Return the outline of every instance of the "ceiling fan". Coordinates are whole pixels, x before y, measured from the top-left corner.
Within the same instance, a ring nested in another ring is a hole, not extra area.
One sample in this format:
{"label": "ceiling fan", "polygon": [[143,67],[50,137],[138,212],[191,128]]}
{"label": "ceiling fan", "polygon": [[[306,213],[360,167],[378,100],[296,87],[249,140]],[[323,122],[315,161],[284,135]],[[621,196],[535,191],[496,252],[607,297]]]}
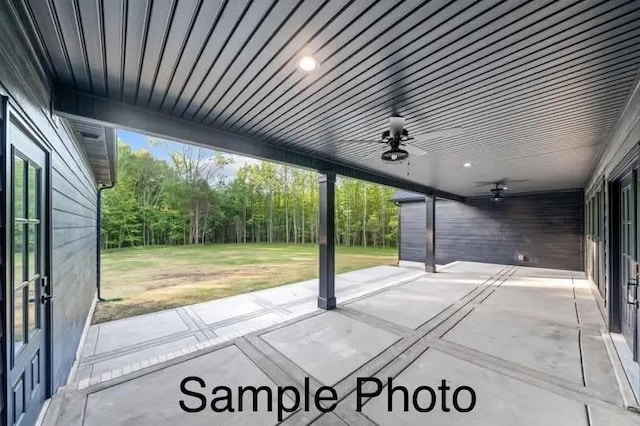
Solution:
{"label": "ceiling fan", "polygon": [[522,179],[516,180],[512,179],[504,178],[497,181],[476,181],[476,186],[494,185],[495,187],[490,189],[490,191],[493,195],[491,200],[495,202],[501,202],[504,198],[502,192],[508,189],[507,184],[525,182],[528,180]]}
{"label": "ceiling fan", "polygon": [[501,192],[507,189],[507,187],[503,187],[498,183],[497,182],[495,188],[490,189],[493,195],[492,200],[492,201],[496,202],[500,202],[502,201],[504,197],[502,196]]}
{"label": "ceiling fan", "polygon": [[410,137],[408,132],[404,127],[405,121],[404,117],[397,115],[392,115],[389,119],[389,130],[384,131],[380,139],[362,140],[343,140],[339,142],[348,143],[365,143],[382,145],[382,147],[377,149],[364,157],[366,159],[378,158],[387,163],[400,163],[407,159],[409,155],[416,156],[421,156],[427,154],[426,151],[408,142],[410,141],[425,141],[440,137],[445,137],[458,135],[462,133],[464,129],[458,128],[452,128],[419,134],[416,138]]}

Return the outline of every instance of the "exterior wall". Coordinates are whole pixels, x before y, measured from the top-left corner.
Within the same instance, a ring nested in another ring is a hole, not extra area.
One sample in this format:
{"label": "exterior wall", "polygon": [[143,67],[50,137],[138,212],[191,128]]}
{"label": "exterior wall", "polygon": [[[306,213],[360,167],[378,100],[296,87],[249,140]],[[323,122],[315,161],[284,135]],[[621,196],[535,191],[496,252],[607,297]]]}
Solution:
{"label": "exterior wall", "polygon": [[96,207],[97,193],[94,178],[83,150],[63,121],[59,121],[49,114],[51,86],[45,74],[38,66],[27,45],[21,28],[15,27],[17,20],[10,17],[11,13],[8,7],[1,6],[0,14],[0,56],[3,60],[0,70],[0,95],[9,97],[12,108],[24,118],[49,146],[51,150],[51,175],[52,259],[50,280],[55,298],[52,302],[52,353],[53,389],[64,385],[74,362],[77,348],[95,295],[96,283]]}
{"label": "exterior wall", "polygon": [[[606,146],[585,188],[585,268],[587,277],[592,284],[592,290],[609,331],[619,333],[624,336],[616,347],[617,354],[635,394],[640,396],[640,384],[637,379],[637,372],[640,355],[634,354],[634,345],[640,354],[640,317],[637,304],[635,308],[635,327],[631,326],[631,333],[624,335],[623,323],[629,319],[622,313],[628,310],[628,284],[622,274],[622,260],[620,256],[620,225],[621,215],[619,204],[620,182],[622,178],[633,170],[635,177],[640,173],[640,75],[629,97],[615,128],[611,129],[606,141]],[[634,226],[637,239],[640,226],[640,210],[636,209]],[[635,262],[640,262],[640,250],[635,249]],[[637,198],[639,186],[636,182],[634,191]],[[636,198],[636,207],[640,204]]]}
{"label": "exterior wall", "polygon": [[[443,264],[459,260],[576,270],[583,270],[582,253],[583,202],[582,191],[515,196],[508,196],[500,203],[492,202],[488,197],[468,199],[466,203],[443,200],[436,201],[436,263]],[[424,234],[425,202],[402,203],[401,243],[400,260],[424,261],[425,251]],[[525,261],[518,261],[518,254],[525,255]]]}
{"label": "exterior wall", "polygon": [[[506,196],[502,202],[496,203],[487,198],[471,199],[465,204],[441,200],[436,219],[436,236],[437,240],[436,253],[440,263],[447,263],[456,260],[464,260],[574,270],[582,270],[582,238],[583,202],[582,191],[522,196]],[[524,255],[525,261],[519,261],[517,255]]]}
{"label": "exterior wall", "polygon": [[425,263],[426,255],[426,211],[424,202],[411,202],[401,204],[400,213],[399,240],[399,260]]}
{"label": "exterior wall", "polygon": [[[585,203],[592,202],[596,210],[593,214],[594,220],[600,224],[600,229],[595,232],[585,229],[585,259],[587,275],[595,287],[599,288],[597,300],[606,321],[610,328],[618,328],[611,320],[611,309],[620,300],[611,300],[612,290],[612,285],[617,286],[617,282],[612,282],[612,263],[610,221],[615,218],[610,217],[611,207],[611,201],[610,184],[618,178],[621,171],[634,167],[632,163],[637,163],[640,159],[639,149],[640,139],[640,76],[630,95],[617,125],[611,132],[607,140],[607,144],[585,188]],[[593,202],[597,197],[600,192],[601,203]]]}

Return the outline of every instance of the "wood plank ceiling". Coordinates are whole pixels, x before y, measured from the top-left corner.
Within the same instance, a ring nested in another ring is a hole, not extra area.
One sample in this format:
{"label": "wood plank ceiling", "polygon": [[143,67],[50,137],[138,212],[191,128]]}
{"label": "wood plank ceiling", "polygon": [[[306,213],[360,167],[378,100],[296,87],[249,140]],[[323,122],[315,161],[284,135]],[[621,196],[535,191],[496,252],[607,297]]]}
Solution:
{"label": "wood plank ceiling", "polygon": [[[249,136],[311,155],[372,169],[465,196],[478,193],[474,181],[507,178],[527,180],[512,186],[513,191],[551,190],[581,187],[585,183],[623,108],[640,69],[640,1],[509,1],[226,0],[14,0],[25,5],[41,39],[44,55],[56,84]],[[463,135],[434,139],[417,144],[429,154],[397,166],[362,158],[376,146],[340,143],[345,139],[377,138],[388,125],[387,119],[394,109],[406,117],[407,129],[416,138],[422,132],[451,127],[464,127]],[[303,54],[311,54],[320,62],[319,69],[307,74],[297,69],[296,60]]]}

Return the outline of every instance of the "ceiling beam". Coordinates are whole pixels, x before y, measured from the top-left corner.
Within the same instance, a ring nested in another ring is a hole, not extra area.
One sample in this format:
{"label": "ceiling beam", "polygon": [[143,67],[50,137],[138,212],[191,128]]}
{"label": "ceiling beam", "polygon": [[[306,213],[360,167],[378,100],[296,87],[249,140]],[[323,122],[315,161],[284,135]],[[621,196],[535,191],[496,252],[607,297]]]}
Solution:
{"label": "ceiling beam", "polygon": [[189,143],[264,160],[272,161],[315,170],[321,172],[331,172],[347,177],[420,193],[463,202],[464,197],[424,185],[352,165],[344,164],[277,146],[266,142],[206,126],[183,119],[120,102],[64,88],[57,88],[54,93],[54,109],[56,114],[62,117],[94,123],[109,127],[125,129],[165,139]]}

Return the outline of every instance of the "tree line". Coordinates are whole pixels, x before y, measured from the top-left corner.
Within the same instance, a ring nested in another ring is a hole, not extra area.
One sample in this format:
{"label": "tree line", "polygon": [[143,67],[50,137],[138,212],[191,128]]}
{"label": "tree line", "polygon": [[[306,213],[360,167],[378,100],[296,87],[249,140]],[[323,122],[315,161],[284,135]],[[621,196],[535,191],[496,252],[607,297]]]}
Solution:
{"label": "tree line", "polygon": [[[230,156],[194,146],[173,144],[165,146],[178,147],[168,154],[166,160],[156,158],[146,150],[133,151],[131,147],[120,141],[118,145],[118,181],[115,187],[102,193],[102,248],[119,248],[136,246],[223,243],[318,243],[318,190],[317,173],[301,169],[269,162],[242,165],[233,176],[225,176],[223,171],[234,159]],[[397,207],[390,202],[394,189],[351,179],[338,178],[336,185],[336,241],[339,245],[384,247],[396,245],[398,218]],[[165,142],[153,141],[154,147]]]}

